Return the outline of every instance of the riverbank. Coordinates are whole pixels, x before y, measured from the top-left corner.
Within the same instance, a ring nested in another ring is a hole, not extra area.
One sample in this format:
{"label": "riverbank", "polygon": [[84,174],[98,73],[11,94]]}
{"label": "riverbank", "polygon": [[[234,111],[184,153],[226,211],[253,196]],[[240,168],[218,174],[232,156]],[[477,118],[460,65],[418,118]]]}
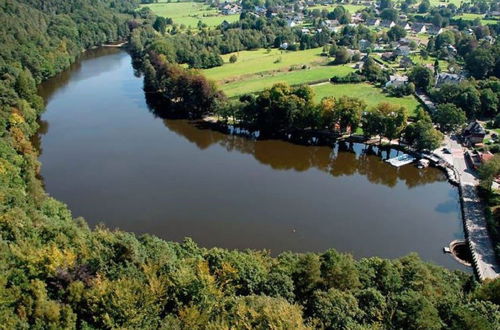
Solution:
{"label": "riverbank", "polygon": [[468,244],[472,254],[475,270],[480,280],[492,279],[500,277],[500,265],[496,257],[493,243],[488,232],[483,203],[479,196],[477,189],[479,182],[474,170],[470,169],[465,158],[463,149],[456,138],[447,136],[445,142],[450,153],[446,155],[444,154],[439,155],[452,167],[458,178],[459,182],[459,189],[462,212],[462,216]]}
{"label": "riverbank", "polygon": [[[428,159],[431,165],[443,171],[446,175],[450,183],[458,187],[462,221],[468,245],[472,256],[474,269],[478,277],[482,281],[496,278],[500,276],[500,267],[496,258],[492,242],[488,234],[484,212],[484,208],[478,195],[476,187],[478,183],[472,171],[468,167],[463,155],[463,151],[458,143],[448,148],[452,152],[448,158],[441,148],[431,153],[424,153],[418,152],[399,142],[375,139],[367,139],[362,136],[340,136],[334,132],[328,131],[314,131],[302,131],[295,137],[290,134],[281,135],[282,140],[307,145],[327,145],[332,146],[338,142],[353,142],[390,149],[395,149],[412,155],[416,157]],[[231,126],[219,121],[214,117],[206,117],[201,121],[207,123],[213,128],[225,133],[235,133],[248,136],[253,136],[249,131],[230,128]],[[452,140],[446,139],[447,144]]]}

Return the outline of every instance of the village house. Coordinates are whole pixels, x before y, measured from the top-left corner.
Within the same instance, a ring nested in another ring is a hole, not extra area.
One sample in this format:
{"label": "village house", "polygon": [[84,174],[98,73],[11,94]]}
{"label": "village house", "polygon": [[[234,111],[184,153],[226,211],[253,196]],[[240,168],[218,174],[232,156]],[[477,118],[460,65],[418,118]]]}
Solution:
{"label": "village house", "polygon": [[476,170],[483,164],[494,158],[494,155],[490,152],[489,151],[485,152],[471,151],[467,150],[466,153],[466,158]]}
{"label": "village house", "polygon": [[380,22],[380,26],[384,28],[391,28],[395,26],[397,24],[393,21],[389,20],[384,20]]}
{"label": "village house", "polygon": [[361,13],[358,13],[356,14],[351,17],[351,21],[354,23],[359,24],[364,22],[363,15],[362,17]]}
{"label": "village house", "polygon": [[399,56],[409,56],[411,51],[409,47],[410,46],[398,46],[395,51],[398,57]]}
{"label": "village house", "polygon": [[364,39],[361,39],[358,44],[359,44],[359,50],[364,51],[365,51],[370,48],[371,44],[368,40]]}
{"label": "village house", "polygon": [[439,73],[436,77],[436,81],[435,86],[438,87],[442,86],[444,84],[457,84],[463,80],[464,78],[463,76],[459,74],[455,74],[447,73],[441,72],[443,73]]}
{"label": "village house", "polygon": [[410,57],[406,56],[403,56],[400,61],[399,65],[403,68],[408,68],[414,65],[414,64]]}
{"label": "village house", "polygon": [[425,24],[421,23],[413,23],[411,27],[412,30],[415,34],[426,33],[427,29]]}
{"label": "village house", "polygon": [[407,22],[403,21],[397,24],[402,27],[404,30],[409,31],[411,30],[411,25]]}
{"label": "village house", "polygon": [[322,22],[321,25],[331,32],[333,32],[337,30],[337,28],[340,24],[338,20],[326,20]]}
{"label": "village house", "polygon": [[366,25],[371,26],[379,26],[380,24],[380,19],[369,19],[366,21]]}
{"label": "village house", "polygon": [[404,85],[408,82],[408,78],[407,76],[395,75],[391,75],[389,80],[385,85],[386,88],[391,87],[400,87]]}
{"label": "village house", "polygon": [[384,52],[386,53],[382,53],[381,56],[382,60],[387,61],[392,61],[398,56],[392,52]]}
{"label": "village house", "polygon": [[232,3],[226,3],[221,9],[221,13],[224,15],[232,15],[237,14],[241,12],[241,8],[238,4]]}
{"label": "village house", "polygon": [[432,35],[438,35],[443,32],[443,29],[432,24],[428,24],[427,26],[426,24],[426,32]]}
{"label": "village house", "polygon": [[467,125],[467,127],[462,131],[462,136],[465,142],[470,145],[475,145],[481,143],[483,143],[484,137],[486,136],[486,132],[483,126],[476,120],[475,120],[471,122]]}

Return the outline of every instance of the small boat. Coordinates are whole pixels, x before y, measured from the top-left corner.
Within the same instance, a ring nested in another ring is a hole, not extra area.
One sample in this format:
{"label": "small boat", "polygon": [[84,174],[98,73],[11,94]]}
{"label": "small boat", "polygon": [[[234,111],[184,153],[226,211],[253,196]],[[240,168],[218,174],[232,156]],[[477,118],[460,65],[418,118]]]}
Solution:
{"label": "small boat", "polygon": [[443,246],[443,252],[446,253],[451,253],[451,251],[449,247],[445,246],[444,248]]}
{"label": "small boat", "polygon": [[426,159],[420,159],[417,164],[417,168],[421,169],[424,168],[428,167],[430,163],[430,161]]}

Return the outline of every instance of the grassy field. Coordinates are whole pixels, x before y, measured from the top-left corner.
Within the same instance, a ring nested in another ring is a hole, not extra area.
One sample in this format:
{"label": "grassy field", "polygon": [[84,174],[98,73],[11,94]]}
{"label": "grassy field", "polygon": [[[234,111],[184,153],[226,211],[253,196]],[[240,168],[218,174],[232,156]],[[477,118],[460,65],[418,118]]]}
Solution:
{"label": "grassy field", "polygon": [[[342,6],[352,14],[365,8],[367,7],[363,5],[356,5],[342,4]],[[336,7],[340,5],[333,4],[331,5],[318,5],[310,7],[307,8],[310,10],[318,9],[321,10],[325,9],[328,10],[330,12],[334,10],[335,6]]]}
{"label": "grassy field", "polygon": [[183,24],[189,27],[196,28],[199,20],[201,21],[209,26],[216,26],[220,24],[225,20],[229,22],[233,22],[239,20],[239,14],[233,15],[220,15],[216,9],[214,9],[203,3],[195,2],[175,2],[167,3],[166,0],[161,0],[157,3],[144,5],[140,7],[149,7],[157,16],[169,17],[173,19],[174,23],[179,24]]}
{"label": "grassy field", "polygon": [[262,77],[258,76],[243,80],[225,84],[221,84],[220,88],[230,97],[247,93],[257,92],[270,87],[276,83],[285,82],[291,85],[305,84],[317,81],[331,78],[333,76],[344,76],[355,70],[351,66],[340,65],[338,66],[320,66],[309,69],[295,71],[270,75]]}
{"label": "grassy field", "polygon": [[203,71],[206,77],[216,81],[225,80],[235,80],[244,75],[250,75],[262,72],[286,69],[292,66],[296,66],[316,64],[322,64],[329,60],[326,57],[320,56],[322,48],[317,48],[301,51],[282,51],[277,49],[273,49],[269,52],[264,49],[249,51],[243,51],[234,53],[238,58],[237,63],[229,63],[229,57],[233,54],[227,54],[222,56],[224,60],[225,64],[222,66],[209,69]]}
{"label": "grassy field", "polygon": [[357,97],[364,100],[369,107],[374,106],[381,102],[387,102],[401,105],[407,108],[410,116],[414,115],[419,103],[413,96],[408,96],[401,98],[390,97],[385,94],[378,88],[366,83],[362,83],[358,84],[326,84],[312,87],[316,94],[315,97],[316,101],[320,101],[324,97],[330,96],[337,97],[346,95],[352,97]]}
{"label": "grassy field", "polygon": [[484,25],[491,24],[493,25],[500,21],[499,20],[489,19],[484,19],[484,15],[480,14],[464,13],[464,14],[457,16],[452,17],[455,19],[471,20],[470,21],[477,19],[480,19],[482,24]]}
{"label": "grassy field", "polygon": [[435,7],[443,5],[446,6],[449,4],[454,4],[458,7],[460,7],[461,3],[466,2],[468,1],[460,0],[450,0],[446,1],[436,0],[430,0],[430,1],[431,6],[435,6]]}

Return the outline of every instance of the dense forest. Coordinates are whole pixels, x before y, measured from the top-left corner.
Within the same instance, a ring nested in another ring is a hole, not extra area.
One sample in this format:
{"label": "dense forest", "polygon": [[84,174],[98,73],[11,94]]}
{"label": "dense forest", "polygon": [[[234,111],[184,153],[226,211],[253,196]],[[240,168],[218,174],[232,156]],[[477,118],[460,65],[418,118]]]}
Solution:
{"label": "dense forest", "polygon": [[[130,1],[84,0],[0,0],[0,71],[0,325],[5,328],[85,328],[302,328],[363,329],[382,328],[419,329],[495,329],[500,323],[500,281],[478,284],[471,275],[425,263],[414,255],[395,260],[369,258],[356,261],[351,256],[330,250],[320,254],[301,254],[285,253],[273,258],[265,251],[233,251],[201,248],[189,239],[182,243],[167,242],[150,235],[138,236],[101,227],[90,229],[83,219],[73,219],[66,205],[47,196],[37,176],[40,166],[30,138],[37,129],[37,118],[43,110],[43,103],[35,89],[39,82],[65,69],[86,48],[127,38],[131,27],[137,30],[137,22],[132,19],[134,3]],[[205,91],[210,97],[203,106],[212,106],[212,99],[224,99],[211,85],[195,74],[158,58],[158,66],[180,86],[194,86]],[[149,32],[135,32],[137,37],[148,38]],[[292,98],[303,90],[288,91]]]}

